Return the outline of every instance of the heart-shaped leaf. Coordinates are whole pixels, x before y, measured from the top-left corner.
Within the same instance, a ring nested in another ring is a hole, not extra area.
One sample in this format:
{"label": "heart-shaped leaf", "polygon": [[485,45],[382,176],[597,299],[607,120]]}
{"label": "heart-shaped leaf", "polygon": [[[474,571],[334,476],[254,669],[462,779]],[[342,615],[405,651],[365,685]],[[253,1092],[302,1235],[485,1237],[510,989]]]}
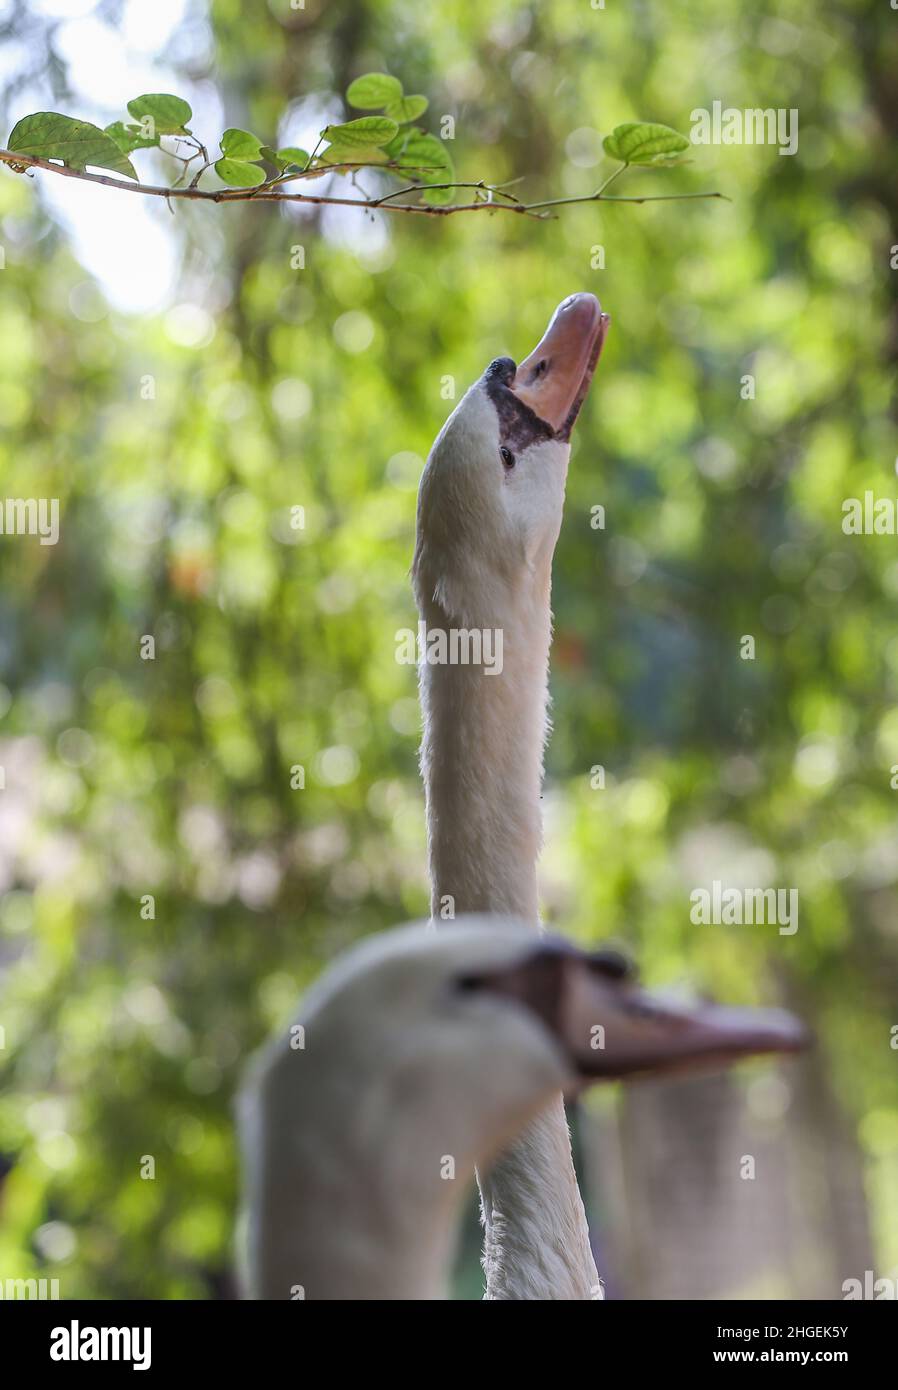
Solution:
{"label": "heart-shaped leaf", "polygon": [[689,148],[689,139],[669,126],[656,123],[632,122],[617,126],[611,134],[605,137],[603,144],[605,153],[627,164],[647,164],[660,163]]}
{"label": "heart-shaped leaf", "polygon": [[[299,147],[286,147],[276,151],[263,145],[261,155],[276,164],[282,173],[287,172],[294,174],[297,170],[301,171],[308,177],[321,177],[331,171],[323,161],[331,157],[333,146],[329,146],[314,162],[310,167],[308,153]],[[358,151],[355,147],[351,152],[347,150],[343,152],[342,162],[358,163]],[[376,155],[380,154],[379,150],[371,147]]]}
{"label": "heart-shaped leaf", "polygon": [[404,131],[386,147],[386,152],[399,163],[402,168],[420,169],[422,181],[426,178],[444,180],[444,175],[453,169],[452,158],[447,145],[436,137],[419,129]]}
{"label": "heart-shaped leaf", "polygon": [[417,120],[426,110],[429,104],[428,98],[422,95],[415,95],[403,96],[400,100],[390,103],[385,110],[385,115],[399,123],[400,125]]}
{"label": "heart-shaped leaf", "polygon": [[260,186],[265,180],[265,172],[257,165],[227,157],[224,157],[215,162],[214,169],[223,182],[233,187],[246,188]]}
{"label": "heart-shaped leaf", "polygon": [[152,138],[144,136],[139,125],[127,125],[119,120],[105,127],[105,133],[109,135],[126,155],[137,149],[156,147],[160,144],[158,135]]}
{"label": "heart-shaped leaf", "polygon": [[40,112],[23,118],[15,126],[7,143],[8,150],[40,158],[61,160],[68,167],[83,172],[88,165],[113,171],[137,181],[137,174],[126,154],[112,136],[93,124],[53,112]]}
{"label": "heart-shaped leaf", "polygon": [[358,109],[379,110],[401,99],[403,94],[402,84],[394,77],[381,73],[368,73],[354,80],[347,90],[346,97],[348,103]]}
{"label": "heart-shaped leaf", "polygon": [[[424,184],[440,184],[453,182],[455,178],[454,164],[447,144],[431,134],[416,129],[402,134],[387,148],[387,153],[411,179]],[[422,199],[433,205],[445,204],[452,201],[452,189],[441,188],[429,190]]]}
{"label": "heart-shaped leaf", "polygon": [[309,156],[306,151],[298,147],[284,147],[276,152],[278,161],[284,161],[284,165],[295,165],[301,168],[305,168],[309,160]]}
{"label": "heart-shaped leaf", "polygon": [[327,147],[322,153],[320,157],[323,161],[329,164],[377,165],[387,163],[390,157],[382,147],[371,145],[367,146],[347,145],[336,143]]}
{"label": "heart-shaped leaf", "polygon": [[262,149],[261,141],[251,133],[238,128],[228,128],[223,134],[220,141],[220,147],[224,157],[238,160],[251,161],[258,159],[261,155]]}
{"label": "heart-shaped leaf", "polygon": [[138,122],[145,123],[148,117],[152,120],[154,132],[158,134],[179,134],[188,133],[186,123],[192,118],[192,110],[188,103],[179,97],[169,94],[145,94],[129,101],[127,108],[130,115]]}
{"label": "heart-shaped leaf", "polygon": [[388,144],[398,133],[398,122],[385,117],[370,116],[356,119],[344,124],[330,125],[320,133],[333,144],[343,146],[382,146]]}

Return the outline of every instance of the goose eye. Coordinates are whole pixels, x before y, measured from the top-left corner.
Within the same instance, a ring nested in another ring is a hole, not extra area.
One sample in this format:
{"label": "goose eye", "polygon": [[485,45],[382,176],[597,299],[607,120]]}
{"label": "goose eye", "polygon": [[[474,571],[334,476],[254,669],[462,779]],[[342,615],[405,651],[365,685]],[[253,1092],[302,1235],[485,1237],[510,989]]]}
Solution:
{"label": "goose eye", "polygon": [[534,372],[534,376],[537,377],[541,376],[547,368],[547,363],[546,359],[541,359],[536,365]]}
{"label": "goose eye", "polygon": [[507,470],[514,467],[515,463],[515,458],[511,451],[506,446],[502,446],[499,451],[503,464]]}

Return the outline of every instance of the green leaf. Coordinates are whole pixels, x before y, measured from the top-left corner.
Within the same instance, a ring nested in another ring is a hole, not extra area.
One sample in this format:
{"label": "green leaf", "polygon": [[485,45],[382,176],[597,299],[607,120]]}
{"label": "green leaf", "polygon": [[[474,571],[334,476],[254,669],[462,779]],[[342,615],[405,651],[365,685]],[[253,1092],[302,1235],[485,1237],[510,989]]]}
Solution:
{"label": "green leaf", "polygon": [[453,190],[448,188],[438,188],[429,190],[421,196],[421,201],[434,206],[445,205],[452,202],[454,195]]}
{"label": "green leaf", "polygon": [[308,163],[309,157],[308,153],[304,150],[298,147],[284,147],[276,152],[278,162],[283,161],[287,165],[296,165],[301,168],[305,168]]}
{"label": "green leaf", "polygon": [[356,146],[382,146],[388,144],[398,133],[398,122],[385,117],[370,116],[356,119],[344,124],[329,125],[320,133],[333,144],[343,147]]}
{"label": "green leaf", "polygon": [[376,165],[388,162],[389,157],[383,148],[376,146],[343,145],[338,143],[328,146],[320,156],[321,160],[328,164],[361,164]]}
{"label": "green leaf", "polygon": [[8,150],[45,159],[60,159],[66,166],[83,172],[88,165],[113,171],[138,181],[136,172],[127,156],[113,137],[93,124],[53,112],[39,112],[24,118],[16,124],[7,143]]}
{"label": "green leaf", "polygon": [[214,163],[214,169],[223,182],[233,187],[245,188],[258,186],[265,182],[265,172],[257,165],[227,157],[223,157]]}
{"label": "green leaf", "polygon": [[385,110],[385,115],[401,124],[403,124],[417,120],[426,110],[429,104],[428,98],[422,95],[409,95],[389,104]]}
{"label": "green leaf", "polygon": [[[315,160],[310,170],[308,152],[298,147],[286,147],[276,151],[264,145],[261,152],[263,157],[268,159],[277,165],[280,171],[293,173],[299,170],[305,172],[309,178],[314,174],[320,177],[330,172],[325,161],[331,154],[334,146],[330,146]],[[352,151],[344,151],[340,162],[358,162],[358,150],[355,146]],[[379,155],[380,151],[375,149],[374,154]]]}
{"label": "green leaf", "polygon": [[262,149],[262,143],[258,138],[249,132],[238,128],[228,128],[223,134],[220,141],[220,147],[224,157],[238,160],[251,161],[258,159],[261,155]]}
{"label": "green leaf", "polygon": [[414,166],[420,169],[422,179],[444,181],[445,172],[453,170],[452,158],[446,144],[434,136],[419,129],[401,132],[398,138],[385,148],[387,153],[398,161],[403,168]]}
{"label": "green leaf", "polygon": [[[447,144],[431,134],[416,129],[402,134],[386,149],[387,154],[399,164],[401,170],[407,173],[409,178],[423,184],[440,184],[455,181],[454,163]],[[423,200],[433,205],[447,204],[452,201],[453,193],[451,189],[434,189],[423,195]]]}
{"label": "green leaf", "polygon": [[392,103],[397,102],[402,98],[403,90],[401,82],[394,77],[381,73],[368,73],[354,80],[347,90],[346,97],[348,103],[359,109],[379,110]]}
{"label": "green leaf", "polygon": [[627,164],[659,164],[689,148],[689,139],[670,127],[656,123],[632,122],[617,126],[611,134],[605,137],[603,144],[606,153]]}
{"label": "green leaf", "polygon": [[188,133],[186,123],[192,118],[192,109],[185,100],[170,94],[146,94],[129,101],[127,108],[131,116],[137,121],[142,122],[148,117],[152,118],[156,134]]}
{"label": "green leaf", "polygon": [[127,125],[120,121],[108,125],[105,129],[105,133],[109,135],[126,155],[137,149],[156,147],[159,145],[159,135],[152,138],[146,137],[142,134],[141,127],[136,125]]}
{"label": "green leaf", "polygon": [[[296,145],[285,145],[283,150],[272,150],[270,145],[262,145],[261,150],[261,157],[271,160],[271,164],[277,164],[281,174],[294,174],[298,170],[310,173],[309,166],[309,154]],[[346,154],[343,163],[356,163],[356,150],[351,154]],[[317,174],[327,174],[327,168],[321,168]],[[328,146],[323,157],[330,153],[333,146]],[[316,160],[316,165],[320,164],[320,160]]]}
{"label": "green leaf", "polygon": [[297,147],[287,147],[279,151],[263,144],[260,149],[260,156],[276,165],[281,172],[298,169],[305,169],[309,158],[307,152]]}

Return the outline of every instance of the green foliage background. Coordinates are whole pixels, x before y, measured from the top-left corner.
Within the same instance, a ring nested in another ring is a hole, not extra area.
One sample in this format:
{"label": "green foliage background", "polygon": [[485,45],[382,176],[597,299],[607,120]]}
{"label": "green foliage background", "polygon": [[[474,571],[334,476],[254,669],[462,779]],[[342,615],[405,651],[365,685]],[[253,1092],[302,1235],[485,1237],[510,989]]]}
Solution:
{"label": "green foliage background", "polygon": [[[355,74],[384,67],[456,119],[459,176],[495,180],[527,174],[527,193],[585,192],[609,169],[571,163],[570,133],[652,118],[686,130],[693,107],[798,107],[799,156],[764,147],[696,147],[691,167],[628,175],[626,192],[719,188],[734,201],[573,209],[545,225],[497,214],[389,221],[386,250],[353,250],[270,208],[178,208],[188,286],[209,285],[210,327],[184,347],[183,314],[126,318],[99,304],[41,201],[42,182],[0,173],[5,268],[0,277],[0,395],[3,495],[59,497],[63,522],[58,547],[5,538],[0,546],[0,739],[8,786],[0,795],[0,955],[3,1029],[1,1274],[59,1276],[64,1296],[180,1298],[228,1295],[237,1175],[230,1104],[244,1061],[328,958],[357,936],[427,912],[414,670],[394,662],[394,632],[416,621],[407,578],[419,466],[446,411],[445,376],[462,391],[495,354],[524,355],[559,299],[576,288],[598,292],[614,326],[577,434],[555,576],[554,723],[549,762],[546,916],[582,941],[618,936],[637,953],[649,981],[679,975],[737,1001],[796,1000],[810,1020],[863,1159],[878,1269],[898,1263],[898,1103],[896,1089],[898,831],[890,767],[898,762],[898,557],[893,536],[844,537],[840,503],[866,489],[895,497],[895,285],[898,17],[883,4],[640,4],[594,10],[583,0],[305,5],[218,0],[208,10],[226,119],[273,139],[285,105],[301,93],[342,91]],[[799,932],[689,925],[695,846],[709,876],[733,845],[801,895]],[[739,660],[744,633],[756,636],[756,661]],[[757,399],[739,398],[743,374],[756,376]],[[155,1182],[140,1180],[141,1156],[155,1156]],[[590,789],[593,764],[607,768],[606,790]],[[156,636],[155,661],[138,656],[145,633]],[[142,895],[155,895],[155,921],[140,917]],[[606,507],[605,531],[589,526],[594,505]],[[306,767],[305,790],[290,788],[294,764]],[[305,507],[305,530],[290,530],[293,506]]]}

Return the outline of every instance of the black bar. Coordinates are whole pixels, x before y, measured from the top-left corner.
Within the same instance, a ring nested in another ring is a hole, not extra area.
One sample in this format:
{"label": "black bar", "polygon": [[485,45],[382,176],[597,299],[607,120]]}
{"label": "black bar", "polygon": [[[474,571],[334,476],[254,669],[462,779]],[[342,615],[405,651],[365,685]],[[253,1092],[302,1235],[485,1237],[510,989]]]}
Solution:
{"label": "black bar", "polygon": [[[17,1369],[47,1371],[65,1381],[73,1375],[103,1377],[110,1372],[162,1376],[196,1368],[206,1376],[260,1375],[276,1380],[288,1374],[306,1381],[346,1368],[347,1352],[356,1351],[366,1369],[429,1380],[435,1370],[432,1345],[421,1341],[423,1306],[416,1305],[413,1322],[382,1307],[375,1323],[364,1305],[341,1304],[330,1310],[323,1305],[219,1302],[22,1302],[0,1306],[3,1347],[13,1350]],[[570,1329],[579,1338],[569,1378],[601,1383],[608,1373],[660,1371],[667,1377],[698,1368],[713,1375],[734,1366],[763,1374],[772,1366],[789,1366],[799,1372],[825,1365],[856,1373],[894,1365],[895,1315],[864,1302],[677,1303],[609,1302],[593,1304],[559,1329]],[[459,1334],[457,1304],[450,1338],[440,1338],[437,1365],[443,1375],[456,1355],[462,1373],[474,1374],[483,1349],[487,1359],[514,1360],[532,1344],[526,1333],[500,1321],[502,1312],[482,1307],[476,1333],[492,1328],[498,1341],[470,1343]],[[123,1335],[107,1334],[107,1351],[119,1350],[119,1359],[87,1360],[85,1354],[101,1347],[100,1329],[138,1329],[131,1346]],[[135,1373],[127,1353],[150,1364]],[[52,1359],[51,1346],[71,1354],[68,1360]],[[73,1344],[80,1356],[71,1360]]]}

